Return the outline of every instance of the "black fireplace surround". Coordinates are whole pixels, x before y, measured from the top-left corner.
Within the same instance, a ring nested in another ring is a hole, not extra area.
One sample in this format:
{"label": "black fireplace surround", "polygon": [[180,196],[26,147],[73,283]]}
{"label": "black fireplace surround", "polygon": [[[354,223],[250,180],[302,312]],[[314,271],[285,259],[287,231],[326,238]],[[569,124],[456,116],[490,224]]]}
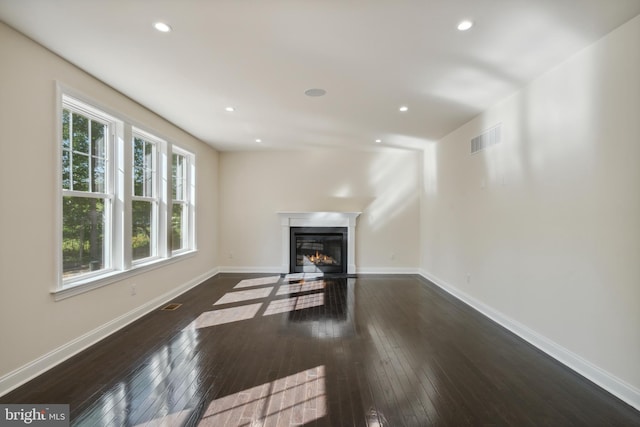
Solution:
{"label": "black fireplace surround", "polygon": [[290,227],[290,273],[306,272],[347,273],[347,245],[348,227]]}

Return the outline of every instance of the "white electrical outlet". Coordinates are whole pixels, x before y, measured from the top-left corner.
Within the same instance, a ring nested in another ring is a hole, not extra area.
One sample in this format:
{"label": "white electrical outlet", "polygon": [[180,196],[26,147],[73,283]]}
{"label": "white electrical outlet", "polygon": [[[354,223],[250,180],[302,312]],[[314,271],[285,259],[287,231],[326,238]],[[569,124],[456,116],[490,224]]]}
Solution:
{"label": "white electrical outlet", "polygon": [[471,279],[471,275],[468,273],[466,277],[467,284],[468,283],[470,283]]}
{"label": "white electrical outlet", "polygon": [[390,255],[390,259],[393,261],[394,259],[395,261],[396,255],[395,253],[391,253]]}
{"label": "white electrical outlet", "polygon": [[228,256],[229,259],[233,259],[233,252],[231,251],[229,251]]}
{"label": "white electrical outlet", "polygon": [[135,296],[137,293],[136,284],[131,284],[131,296]]}

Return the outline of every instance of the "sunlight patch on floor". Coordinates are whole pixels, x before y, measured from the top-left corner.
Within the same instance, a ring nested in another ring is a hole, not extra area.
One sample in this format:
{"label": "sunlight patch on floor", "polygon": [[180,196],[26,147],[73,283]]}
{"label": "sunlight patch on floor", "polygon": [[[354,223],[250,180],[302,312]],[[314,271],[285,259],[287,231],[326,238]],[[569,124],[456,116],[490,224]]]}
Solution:
{"label": "sunlight patch on floor", "polygon": [[313,294],[272,301],[269,304],[263,315],[264,316],[300,310],[313,307],[322,306],[324,305],[324,293],[317,293]]}
{"label": "sunlight patch on floor", "polygon": [[281,276],[272,276],[270,277],[266,277],[250,279],[246,279],[241,281],[235,286],[234,285],[234,289],[266,285],[276,284],[279,280]]}
{"label": "sunlight patch on floor", "polygon": [[288,281],[289,282],[293,281],[308,280],[316,279],[320,278],[324,276],[324,273],[320,272],[310,272],[306,273],[294,273],[288,274],[284,276],[284,281]]}
{"label": "sunlight patch on floor", "polygon": [[211,402],[203,415],[199,426],[279,426],[302,425],[312,422],[327,415],[325,381],[325,367],[321,365],[289,376],[229,395],[222,397]]}
{"label": "sunlight patch on floor", "polygon": [[318,281],[303,282],[290,284],[280,286],[277,292],[277,295],[284,295],[314,290],[324,289],[326,285],[325,281],[322,280]]}
{"label": "sunlight patch on floor", "polygon": [[217,301],[213,305],[233,303],[256,299],[260,299],[268,297],[273,289],[273,287],[267,287],[269,288],[264,288],[248,290],[232,292],[229,292],[224,295]]}
{"label": "sunlight patch on floor", "polygon": [[197,329],[230,323],[243,320],[247,320],[253,318],[260,309],[263,303],[257,303],[242,306],[216,310],[205,312],[200,315],[184,329]]}

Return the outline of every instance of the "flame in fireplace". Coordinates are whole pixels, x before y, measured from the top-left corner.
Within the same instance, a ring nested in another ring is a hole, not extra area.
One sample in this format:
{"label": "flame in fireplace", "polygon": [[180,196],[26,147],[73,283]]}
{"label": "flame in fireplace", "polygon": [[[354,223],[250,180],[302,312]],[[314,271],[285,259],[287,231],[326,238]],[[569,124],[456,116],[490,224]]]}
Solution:
{"label": "flame in fireplace", "polygon": [[[338,264],[335,259],[330,256],[325,254],[319,253],[319,251],[316,251],[315,255],[311,255],[303,257],[311,263],[317,265],[334,265]],[[305,264],[307,264],[306,261]]]}

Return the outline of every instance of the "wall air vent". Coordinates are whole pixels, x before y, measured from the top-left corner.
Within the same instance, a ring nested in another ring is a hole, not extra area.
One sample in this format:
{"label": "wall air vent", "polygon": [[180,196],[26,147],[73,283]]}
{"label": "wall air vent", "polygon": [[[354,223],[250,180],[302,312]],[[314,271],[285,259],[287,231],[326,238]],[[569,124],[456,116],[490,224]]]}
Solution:
{"label": "wall air vent", "polygon": [[471,139],[471,154],[476,153],[490,146],[497,144],[501,142],[502,134],[502,124],[498,124],[479,135]]}

